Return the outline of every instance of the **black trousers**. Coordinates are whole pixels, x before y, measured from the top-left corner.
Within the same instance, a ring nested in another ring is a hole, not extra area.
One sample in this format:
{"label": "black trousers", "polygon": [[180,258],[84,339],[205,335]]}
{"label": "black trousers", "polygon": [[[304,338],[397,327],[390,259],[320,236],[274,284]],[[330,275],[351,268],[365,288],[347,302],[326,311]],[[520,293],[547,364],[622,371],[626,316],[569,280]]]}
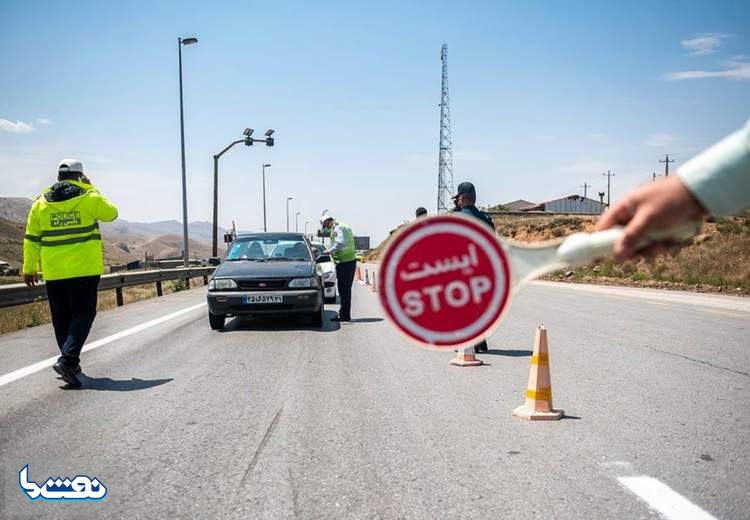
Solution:
{"label": "black trousers", "polygon": [[339,317],[343,319],[351,319],[351,292],[355,274],[356,266],[356,258],[355,260],[336,264],[336,270],[338,290],[340,297],[340,304]]}
{"label": "black trousers", "polygon": [[74,367],[80,363],[80,353],[89,333],[96,315],[97,299],[97,290],[100,276],[89,276],[69,279],[46,281],[46,288],[56,340],[61,353],[59,361],[67,366]]}

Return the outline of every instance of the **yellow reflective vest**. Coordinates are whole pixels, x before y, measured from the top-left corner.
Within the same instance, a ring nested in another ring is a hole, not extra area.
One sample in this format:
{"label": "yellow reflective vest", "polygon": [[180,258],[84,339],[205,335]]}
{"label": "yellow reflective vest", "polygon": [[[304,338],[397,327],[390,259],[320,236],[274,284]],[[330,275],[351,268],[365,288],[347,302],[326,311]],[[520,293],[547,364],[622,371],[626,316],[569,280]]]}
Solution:
{"label": "yellow reflective vest", "polygon": [[33,203],[27,220],[24,241],[23,274],[36,274],[40,267],[45,280],[54,280],[99,275],[104,272],[103,249],[98,221],[111,221],[117,218],[117,208],[99,193],[92,185],[71,180],[57,183],[38,196]]}

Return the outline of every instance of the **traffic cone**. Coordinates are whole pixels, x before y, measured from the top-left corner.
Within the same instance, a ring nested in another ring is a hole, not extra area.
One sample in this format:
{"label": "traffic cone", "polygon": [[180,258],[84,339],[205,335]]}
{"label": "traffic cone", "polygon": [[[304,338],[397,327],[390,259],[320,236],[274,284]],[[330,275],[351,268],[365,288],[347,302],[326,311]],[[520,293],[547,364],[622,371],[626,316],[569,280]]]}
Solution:
{"label": "traffic cone", "polygon": [[362,279],[360,268],[359,264],[358,266],[357,264],[355,271],[355,280],[357,281],[361,281]]}
{"label": "traffic cone", "polygon": [[369,285],[370,284],[369,277],[369,273],[367,269],[365,269],[365,285]]}
{"label": "traffic cone", "polygon": [[476,358],[474,348],[475,347],[471,346],[457,350],[457,356],[450,361],[450,364],[455,366],[464,367],[480,366],[483,365],[483,361]]}
{"label": "traffic cone", "polygon": [[372,278],[372,282],[371,291],[373,292],[377,292],[376,275],[375,271],[373,271]]}
{"label": "traffic cone", "polygon": [[540,325],[536,330],[534,346],[526,394],[525,404],[518,407],[513,411],[513,415],[530,420],[559,420],[564,414],[564,410],[554,410],[552,402],[552,393],[549,363],[547,329]]}

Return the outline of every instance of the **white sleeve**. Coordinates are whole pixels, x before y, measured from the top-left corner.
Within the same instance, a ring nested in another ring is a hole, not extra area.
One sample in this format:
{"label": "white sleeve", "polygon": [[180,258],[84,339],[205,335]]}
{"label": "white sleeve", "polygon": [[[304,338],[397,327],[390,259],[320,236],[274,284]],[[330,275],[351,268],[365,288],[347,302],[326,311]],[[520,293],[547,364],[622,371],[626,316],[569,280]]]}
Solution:
{"label": "white sleeve", "polygon": [[717,216],[727,216],[750,206],[750,120],[745,127],[735,132],[692,159],[679,169],[677,174],[706,210]]}

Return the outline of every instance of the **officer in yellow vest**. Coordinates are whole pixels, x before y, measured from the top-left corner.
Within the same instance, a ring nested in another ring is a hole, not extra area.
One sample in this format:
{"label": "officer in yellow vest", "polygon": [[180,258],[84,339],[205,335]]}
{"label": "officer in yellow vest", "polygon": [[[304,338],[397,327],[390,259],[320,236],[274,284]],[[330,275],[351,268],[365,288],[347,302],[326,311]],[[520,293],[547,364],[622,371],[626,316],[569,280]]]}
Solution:
{"label": "officer in yellow vest", "polygon": [[93,323],[96,313],[98,281],[104,270],[102,244],[98,221],[111,221],[117,218],[117,209],[93,187],[83,172],[82,162],[72,159],[65,159],[60,162],[58,170],[58,182],[47,189],[34,200],[27,220],[24,241],[23,277],[27,286],[34,286],[38,280],[38,271],[40,267],[45,283],[55,336],[61,355],[53,368],[70,387],[81,387],[77,374],[80,370],[80,353]]}
{"label": "officer in yellow vest", "polygon": [[353,233],[350,227],[344,223],[336,220],[329,215],[325,214],[320,219],[323,229],[330,229],[331,247],[323,254],[330,254],[336,265],[337,284],[341,302],[339,314],[333,321],[344,322],[351,321],[351,291],[354,279],[357,259]]}

